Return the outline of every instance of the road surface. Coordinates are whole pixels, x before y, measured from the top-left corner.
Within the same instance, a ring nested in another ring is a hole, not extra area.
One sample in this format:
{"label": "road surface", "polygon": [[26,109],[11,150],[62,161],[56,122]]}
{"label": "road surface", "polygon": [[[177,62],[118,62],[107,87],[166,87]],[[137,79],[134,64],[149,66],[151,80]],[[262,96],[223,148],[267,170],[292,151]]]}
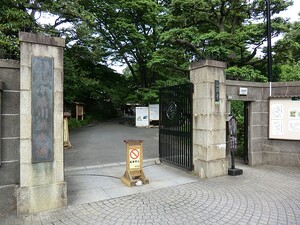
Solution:
{"label": "road surface", "polygon": [[65,168],[83,167],[123,162],[126,162],[126,146],[123,140],[129,139],[144,140],[143,150],[144,148],[144,159],[159,158],[158,145],[159,133],[158,128],[139,128],[132,126],[123,118],[122,120],[118,119],[91,125],[71,131],[70,134],[70,141],[73,147],[70,149],[64,149],[64,158]]}

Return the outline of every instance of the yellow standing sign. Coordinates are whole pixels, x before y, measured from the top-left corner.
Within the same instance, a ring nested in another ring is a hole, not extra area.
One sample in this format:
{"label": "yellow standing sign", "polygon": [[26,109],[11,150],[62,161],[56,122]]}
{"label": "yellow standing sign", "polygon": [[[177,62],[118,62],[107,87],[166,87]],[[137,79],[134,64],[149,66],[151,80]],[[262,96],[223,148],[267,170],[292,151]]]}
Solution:
{"label": "yellow standing sign", "polygon": [[144,184],[148,184],[150,180],[146,178],[143,171],[143,141],[141,140],[123,140],[126,144],[126,171],[123,177],[121,178],[122,182],[128,186],[135,186],[136,182],[140,181]]}

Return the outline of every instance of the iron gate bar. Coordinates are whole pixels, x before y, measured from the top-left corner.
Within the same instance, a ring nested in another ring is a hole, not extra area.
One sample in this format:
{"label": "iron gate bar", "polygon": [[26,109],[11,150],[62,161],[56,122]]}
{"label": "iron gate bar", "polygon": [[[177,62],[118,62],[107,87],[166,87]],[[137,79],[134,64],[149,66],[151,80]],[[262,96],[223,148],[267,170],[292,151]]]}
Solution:
{"label": "iron gate bar", "polygon": [[168,162],[187,169],[191,171],[193,166],[192,158],[193,154],[192,145],[193,147],[192,134],[192,122],[192,102],[193,86],[192,82],[187,84],[179,85],[160,89],[159,95],[160,103],[159,111],[160,115],[159,132],[159,155],[161,160]]}

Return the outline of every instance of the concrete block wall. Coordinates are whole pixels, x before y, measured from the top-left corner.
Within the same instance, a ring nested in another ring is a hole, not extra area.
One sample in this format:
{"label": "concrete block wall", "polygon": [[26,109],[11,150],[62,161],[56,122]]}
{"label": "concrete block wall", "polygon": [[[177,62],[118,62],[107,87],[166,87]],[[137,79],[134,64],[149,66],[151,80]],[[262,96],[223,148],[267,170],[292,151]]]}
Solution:
{"label": "concrete block wall", "polygon": [[[285,166],[291,166],[296,167],[294,166],[300,167],[300,141],[290,140],[274,140],[265,138],[262,146],[263,150],[263,163],[266,164]],[[272,84],[272,96],[300,96],[300,82],[280,82]],[[264,92],[268,92],[264,96],[268,95],[269,88],[264,88]],[[264,133],[268,133],[268,131],[264,131]],[[300,107],[300,100],[299,102],[299,109]]]}
{"label": "concrete block wall", "polygon": [[[238,100],[250,102],[249,128],[248,147],[249,151],[248,155],[249,159],[249,165],[253,166],[267,164],[283,166],[300,166],[300,154],[299,141],[285,140],[273,140],[269,139],[269,105],[270,91],[268,83],[246,82],[228,80],[226,81],[227,91],[227,100],[231,101]],[[272,96],[285,96],[300,95],[300,82],[278,82],[272,84]],[[239,87],[244,87],[248,88],[248,96],[239,96]]]}
{"label": "concrete block wall", "polygon": [[19,162],[20,148],[20,107],[20,61],[1,59],[0,62],[0,86],[1,88],[0,92],[1,125],[0,162],[0,216],[16,209],[16,193],[20,180],[20,166]]}
{"label": "concrete block wall", "polygon": [[[268,133],[264,133],[265,127],[268,127],[268,99],[263,99],[264,91],[262,83],[246,82],[226,80],[227,88],[227,98],[229,101],[238,100],[250,102],[249,128],[248,133],[249,134],[248,138],[248,146],[249,150],[248,154],[249,160],[249,165],[254,166],[263,164],[262,157],[263,152],[262,148],[262,144],[265,138],[267,138]],[[248,92],[247,96],[239,96],[239,88],[241,87],[248,88]]]}

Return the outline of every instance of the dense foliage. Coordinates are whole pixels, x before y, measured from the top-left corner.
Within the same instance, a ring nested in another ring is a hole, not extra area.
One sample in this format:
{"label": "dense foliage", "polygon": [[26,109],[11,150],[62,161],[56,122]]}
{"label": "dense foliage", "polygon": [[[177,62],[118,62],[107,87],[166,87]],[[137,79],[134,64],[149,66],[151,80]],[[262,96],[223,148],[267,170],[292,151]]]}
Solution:
{"label": "dense foliage", "polygon": [[[125,0],[68,0],[64,1],[52,0],[7,0],[0,3],[0,54],[11,53],[13,59],[18,57],[18,31],[36,32],[65,37],[67,44],[65,50],[65,102],[85,102],[88,113],[93,112],[104,117],[116,115],[119,108],[125,103],[140,104],[154,103],[158,101],[158,89],[164,86],[188,82],[189,77],[188,66],[191,62],[206,59],[216,59],[228,62],[228,68],[226,72],[227,79],[254,81],[267,81],[267,61],[265,45],[266,41],[266,9],[265,0]],[[272,28],[272,37],[283,35],[282,39],[275,44],[273,50],[273,63],[274,81],[286,81],[299,80],[300,58],[300,29],[299,22],[291,23],[277,15],[292,4],[292,0],[271,0]],[[117,73],[107,66],[112,62],[127,64],[123,75]],[[54,19],[52,23],[45,23],[40,19],[44,14]]]}

